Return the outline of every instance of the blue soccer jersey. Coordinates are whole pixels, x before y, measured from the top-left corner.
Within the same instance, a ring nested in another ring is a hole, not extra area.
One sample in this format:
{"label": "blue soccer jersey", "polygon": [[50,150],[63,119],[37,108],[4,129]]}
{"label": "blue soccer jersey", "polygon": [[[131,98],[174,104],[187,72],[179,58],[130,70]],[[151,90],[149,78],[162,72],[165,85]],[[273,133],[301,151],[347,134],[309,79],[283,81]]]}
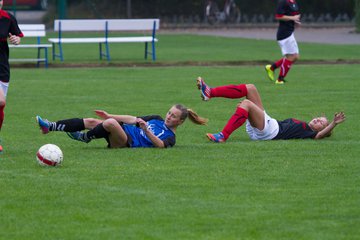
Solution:
{"label": "blue soccer jersey", "polygon": [[[147,116],[139,117],[147,122],[147,126],[150,131],[161,140],[164,142],[164,147],[171,147],[175,145],[175,133],[170,129],[166,126],[164,120],[160,116],[156,115]],[[154,147],[154,146],[150,139],[146,135],[145,133],[139,126],[135,125],[123,124],[123,128],[129,138],[129,143],[130,147],[134,148],[141,147]]]}

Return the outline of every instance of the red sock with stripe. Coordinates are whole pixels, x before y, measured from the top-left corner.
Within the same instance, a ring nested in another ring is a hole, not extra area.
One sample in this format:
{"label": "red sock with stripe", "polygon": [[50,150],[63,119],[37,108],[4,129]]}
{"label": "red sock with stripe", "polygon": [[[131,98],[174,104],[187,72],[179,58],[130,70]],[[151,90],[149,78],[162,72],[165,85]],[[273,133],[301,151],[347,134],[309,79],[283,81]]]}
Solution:
{"label": "red sock with stripe", "polygon": [[282,80],[285,78],[293,63],[293,62],[285,58],[284,59],[284,60],[281,66],[279,75],[279,79]]}
{"label": "red sock with stripe", "polygon": [[278,68],[282,65],[285,58],[282,58],[280,59],[271,65],[271,70],[273,70],[273,71]]}
{"label": "red sock with stripe", "polygon": [[4,106],[0,106],[0,130],[1,130],[5,114],[4,115],[4,111],[5,105]]}
{"label": "red sock with stripe", "polygon": [[246,84],[241,84],[239,85],[230,85],[222,86],[211,88],[211,91],[210,96],[212,97],[216,97],[233,98],[231,99],[237,98],[241,98],[247,95],[247,89]]}
{"label": "red sock with stripe", "polygon": [[234,131],[238,128],[244,124],[244,123],[248,118],[248,113],[244,108],[238,107],[235,112],[231,117],[227,123],[222,131],[222,132],[226,141],[232,133]]}

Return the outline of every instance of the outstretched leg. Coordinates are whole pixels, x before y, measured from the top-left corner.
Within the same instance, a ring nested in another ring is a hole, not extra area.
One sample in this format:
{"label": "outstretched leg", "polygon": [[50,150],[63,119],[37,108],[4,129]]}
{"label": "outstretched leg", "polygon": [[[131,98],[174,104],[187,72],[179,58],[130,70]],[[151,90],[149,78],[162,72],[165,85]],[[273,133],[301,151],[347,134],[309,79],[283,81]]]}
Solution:
{"label": "outstretched leg", "polygon": [[102,120],[93,118],[86,118],[82,119],[80,118],[76,118],[61,120],[54,122],[49,121],[46,119],[41,118],[40,116],[36,116],[36,120],[43,134],[47,134],[50,131],[57,131],[72,132],[81,131],[87,129],[91,129],[98,125],[98,124],[102,122]]}
{"label": "outstretched leg", "polygon": [[[36,119],[41,130],[43,134],[47,134],[51,131],[62,131],[67,133],[69,137],[75,140],[87,143],[94,139],[105,138],[109,143],[110,147],[114,148],[123,147],[127,147],[127,142],[128,138],[125,132],[121,126],[116,120],[111,118],[104,120],[97,119],[93,118],[85,118],[83,119],[77,118],[61,120],[55,122],[51,122],[46,119],[42,119],[40,116],[36,116]],[[81,132],[81,131],[89,128],[89,132]]]}
{"label": "outstretched leg", "polygon": [[256,105],[262,109],[263,109],[261,98],[254,84],[245,84],[233,85],[229,85],[214,87],[213,88],[207,85],[204,80],[200,77],[198,77],[197,80],[197,86],[201,92],[203,100],[207,101],[211,98],[218,97],[230,98],[232,99],[245,97]]}
{"label": "outstretched leg", "polygon": [[200,77],[198,77],[197,80],[197,86],[201,93],[203,100],[207,101],[211,98],[218,97],[230,98],[232,99],[245,97],[247,95],[247,91],[246,84],[220,86],[212,88],[206,84],[204,80]]}

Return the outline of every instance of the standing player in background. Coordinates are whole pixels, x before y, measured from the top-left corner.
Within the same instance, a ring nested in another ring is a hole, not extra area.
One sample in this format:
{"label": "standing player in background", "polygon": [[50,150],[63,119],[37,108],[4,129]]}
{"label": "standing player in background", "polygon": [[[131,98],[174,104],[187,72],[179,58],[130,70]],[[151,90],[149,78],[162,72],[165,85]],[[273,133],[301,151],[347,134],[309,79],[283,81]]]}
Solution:
{"label": "standing player in background", "polygon": [[275,81],[274,74],[275,69],[280,68],[279,76],[275,82],[275,84],[284,84],[285,78],[293,63],[297,61],[299,57],[299,51],[297,43],[294,34],[295,26],[300,25],[300,16],[299,7],[295,0],[278,0],[278,3],[275,17],[279,22],[277,34],[277,40],[282,52],[283,58],[277,61],[270,65],[266,65],[265,69],[266,69],[268,76],[271,81]]}
{"label": "standing player in background", "polygon": [[[8,58],[9,60],[9,49],[7,39],[12,44],[16,45],[20,44],[20,37],[24,37],[20,29],[14,16],[2,9],[3,4],[3,0],[0,0],[0,131],[2,126],[4,118],[4,110],[6,103],[6,97],[8,89],[10,77],[10,68]],[[0,144],[0,146],[0,153],[4,150]]]}

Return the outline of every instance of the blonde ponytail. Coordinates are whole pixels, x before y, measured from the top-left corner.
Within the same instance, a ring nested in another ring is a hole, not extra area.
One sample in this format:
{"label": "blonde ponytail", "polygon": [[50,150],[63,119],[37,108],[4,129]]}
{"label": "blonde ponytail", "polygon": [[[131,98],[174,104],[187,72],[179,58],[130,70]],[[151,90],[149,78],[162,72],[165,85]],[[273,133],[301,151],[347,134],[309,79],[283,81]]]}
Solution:
{"label": "blonde ponytail", "polygon": [[191,109],[187,109],[188,113],[188,116],[191,121],[196,124],[201,125],[206,125],[208,121],[208,119],[201,117],[194,111]]}
{"label": "blonde ponytail", "polygon": [[208,121],[208,119],[201,117],[193,110],[189,108],[186,108],[184,105],[180,104],[176,104],[175,107],[181,111],[181,115],[180,118],[181,120],[185,120],[188,116],[193,123],[200,125],[206,125],[206,124]]}

